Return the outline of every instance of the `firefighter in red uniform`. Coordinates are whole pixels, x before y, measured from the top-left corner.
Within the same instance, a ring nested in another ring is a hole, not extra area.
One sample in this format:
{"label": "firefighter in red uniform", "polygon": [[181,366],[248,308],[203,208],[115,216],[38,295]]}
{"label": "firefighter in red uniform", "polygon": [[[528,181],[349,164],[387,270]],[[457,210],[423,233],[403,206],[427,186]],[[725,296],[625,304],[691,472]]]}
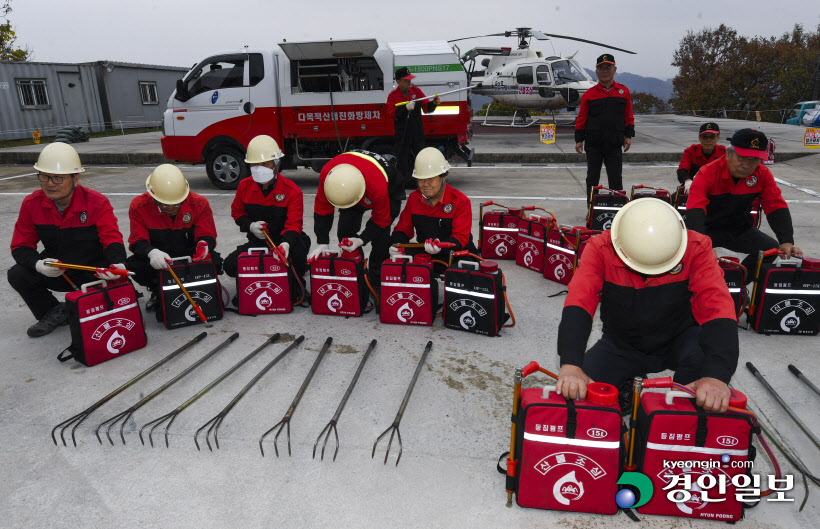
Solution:
{"label": "firefighter in red uniform", "polygon": [[[58,261],[80,265],[123,268],[126,256],[123,240],[110,201],[98,192],[79,185],[79,173],[84,172],[78,154],[70,145],[58,142],[47,145],[41,152],[34,167],[37,171],[41,189],[27,196],[23,201],[11,242],[11,254],[16,263],[8,271],[8,282],[21,296],[38,322],[27,329],[29,337],[40,337],[67,323],[67,314],[64,306],[50,291],[68,292],[80,284],[95,281],[95,275],[88,272],[61,269],[47,265]],[[109,273],[101,273],[96,276],[109,281],[119,277]],[[43,252],[37,251],[38,242],[43,242]]]}
{"label": "firefighter in red uniform", "polygon": [[622,169],[623,152],[628,151],[635,133],[631,98],[628,88],[614,81],[614,76],[617,70],[613,56],[605,53],[596,60],[596,74],[600,82],[583,94],[577,119],[575,132],[576,150],[580,155],[586,150],[587,164],[586,195],[589,202],[592,188],[599,184],[602,162],[606,167],[609,188],[623,190]]}
{"label": "firefighter in red uniform", "polygon": [[[734,134],[730,141],[731,146],[725,156],[701,168],[692,184],[687,205],[687,224],[689,228],[711,237],[713,247],[720,247],[736,252],[749,254],[741,263],[750,271],[754,271],[758,251],[779,247],[787,256],[803,257],[803,251],[794,245],[792,220],[789,209],[769,169],[759,163],[768,158],[767,149],[768,141],[764,133],[751,129],[741,129]],[[755,228],[750,212],[755,198],[759,200],[777,240]],[[753,273],[749,273],[748,281],[753,280]]]}
{"label": "firefighter in red uniform", "polygon": [[151,296],[146,305],[146,310],[158,309],[159,270],[168,269],[171,258],[191,257],[194,262],[210,259],[215,266],[217,275],[222,271],[222,258],[214,249],[216,245],[216,231],[212,211],[208,202],[203,196],[189,192],[189,185],[180,169],[170,164],[164,164],[157,167],[146,180],[146,192],[132,200],[129,210],[130,226],[129,246],[133,253],[126,262],[127,268],[135,273],[134,281],[150,290]]}
{"label": "firefighter in red uniform", "polygon": [[247,233],[248,242],[241,245],[225,258],[223,265],[225,273],[231,277],[236,277],[238,272],[238,257],[250,248],[267,246],[265,235],[262,230],[266,228],[271,238],[285,257],[292,261],[294,271],[302,281],[305,274],[307,255],[311,243],[309,238],[303,231],[303,193],[296,184],[279,173],[280,159],[285,155],[271,136],[261,135],[252,139],[248,146],[245,162],[250,164],[251,177],[244,179],[240,182],[231,207],[231,215],[241,231]]}
{"label": "firefighter in red uniform", "polygon": [[[390,195],[392,202],[391,217],[395,218],[399,214],[400,202],[404,199],[406,186],[413,170],[415,158],[425,146],[424,135],[424,128],[421,110],[421,105],[425,105],[427,114],[434,112],[440,100],[438,96],[424,104],[415,101],[426,97],[423,92],[411,82],[415,77],[406,66],[396,70],[395,76],[397,87],[389,95],[387,101],[387,119],[393,122],[395,134],[393,155],[397,158],[397,177],[390,187]],[[405,105],[396,106],[396,103],[409,102]]]}
{"label": "firefighter in red uniform", "polygon": [[[351,244],[339,248],[352,252],[368,244],[372,244],[369,260],[369,270],[370,282],[375,286],[380,284],[379,273],[381,265],[389,256],[390,237],[389,229],[392,222],[388,192],[388,173],[376,154],[365,151],[352,151],[335,157],[326,164],[321,173],[314,208],[314,230],[318,246],[308,256],[309,260],[329,249],[329,236],[336,206],[340,209],[337,234],[339,241],[348,238]],[[360,233],[363,214],[370,209],[372,215]]]}
{"label": "firefighter in red uniform", "polygon": [[[708,238],[685,228],[683,221],[673,206],[659,200],[639,200],[629,203],[616,214],[611,229],[591,239],[588,243],[577,271],[569,285],[558,333],[558,351],[561,364],[556,390],[568,398],[585,397],[587,384],[592,381],[609,383],[621,389],[622,410],[631,406],[631,382],[634,377],[674,368],[674,381],[691,387],[697,394],[697,403],[708,411],[722,412],[727,409],[730,393],[727,385],[736,369],[739,353],[735,307]],[[592,328],[593,317],[600,301],[603,337],[584,354]]]}
{"label": "firefighter in red uniform", "polygon": [[[466,196],[446,183],[450,166],[441,152],[434,147],[426,147],[416,157],[413,177],[417,179],[418,189],[411,193],[391,237],[391,244],[408,243],[415,236],[417,241],[425,244],[424,251],[433,255],[439,254],[443,250],[436,243],[447,242],[455,244],[454,248],[445,252],[466,249],[472,253],[477,253],[472,237],[472,213],[470,201]],[[391,246],[390,257],[403,253],[402,249]]]}
{"label": "firefighter in red uniform", "polygon": [[713,122],[709,122],[702,125],[699,132],[699,143],[692,145],[685,149],[677,171],[678,182],[685,187],[685,191],[688,193],[692,181],[700,168],[711,162],[720,158],[726,154],[726,147],[717,144],[720,138],[720,130],[718,124]]}

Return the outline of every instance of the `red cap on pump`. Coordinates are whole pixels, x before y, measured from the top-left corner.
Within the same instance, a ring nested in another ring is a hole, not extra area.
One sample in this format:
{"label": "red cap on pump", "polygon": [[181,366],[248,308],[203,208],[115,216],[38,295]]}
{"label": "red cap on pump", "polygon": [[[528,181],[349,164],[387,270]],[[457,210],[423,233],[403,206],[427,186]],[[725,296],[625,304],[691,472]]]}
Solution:
{"label": "red cap on pump", "polygon": [[432,264],[432,255],[425,253],[421,253],[415,255],[412,262],[415,264],[430,265]]}
{"label": "red cap on pump", "polygon": [[587,400],[593,404],[602,405],[610,405],[617,404],[619,395],[617,388],[609,384],[597,382],[594,382],[587,385]]}
{"label": "red cap on pump", "polygon": [[729,406],[735,408],[746,409],[747,403],[747,399],[746,395],[739,391],[735,389],[730,389],[731,394],[730,397]]}
{"label": "red cap on pump", "polygon": [[479,263],[479,271],[486,273],[490,273],[492,274],[498,272],[498,266],[497,262],[493,261],[486,260]]}
{"label": "red cap on pump", "polygon": [[522,208],[516,207],[512,207],[508,208],[508,214],[514,215],[521,216],[522,212]]}

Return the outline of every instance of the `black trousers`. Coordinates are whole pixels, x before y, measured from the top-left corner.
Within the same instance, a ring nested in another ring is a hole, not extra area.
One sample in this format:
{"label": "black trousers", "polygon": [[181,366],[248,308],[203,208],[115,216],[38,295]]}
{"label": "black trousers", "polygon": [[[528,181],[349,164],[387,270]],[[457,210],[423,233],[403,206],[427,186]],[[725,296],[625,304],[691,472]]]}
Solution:
{"label": "black trousers", "polygon": [[[159,285],[159,271],[152,267],[148,258],[134,255],[129,256],[126,260],[126,268],[135,274],[132,278],[136,283],[148,289],[153,293],[158,293]],[[210,260],[214,263],[217,276],[221,274],[223,269],[223,260],[221,256],[218,252],[210,251]]]}
{"label": "black trousers", "polygon": [[419,152],[426,147],[424,136],[416,134],[406,134],[396,140],[394,148],[394,154],[397,160],[396,175],[395,182],[391,182],[388,189],[391,205],[391,219],[397,218],[400,213],[401,203],[406,197],[405,190],[411,181],[416,157]]}
{"label": "black trousers", "polygon": [[[758,251],[765,251],[770,249],[779,247],[778,241],[754,227],[745,231],[736,235],[726,231],[713,230],[707,229],[705,235],[710,237],[714,248],[724,248],[734,252],[750,254],[742,260],[742,264],[748,271],[747,283],[752,281],[756,269],[757,255]],[[764,262],[771,262],[775,260],[776,256],[770,256],[764,259]]]}
{"label": "black trousers", "polygon": [[[295,241],[290,241],[289,258],[292,264],[294,271],[303,282],[307,266],[307,257],[311,243],[310,239],[306,234],[302,233]],[[250,248],[267,248],[266,241],[259,240],[255,242],[248,242],[238,247],[226,257],[223,262],[223,269],[226,275],[233,278],[237,277],[238,271],[238,258],[242,253],[246,253]]]}
{"label": "black trousers", "polygon": [[704,353],[699,343],[700,326],[692,326],[676,337],[665,351],[659,351],[654,354],[647,354],[634,348],[617,343],[612,338],[605,335],[585,353],[582,369],[593,381],[611,384],[617,388],[621,388],[637,376],[642,377],[650,373],[655,373],[668,369],[675,370],[673,381],[682,384],[688,384],[701,378],[701,371],[704,360]]}
{"label": "black trousers", "polygon": [[51,291],[68,292],[74,289],[64,276],[68,276],[79,289],[82,284],[100,280],[93,274],[88,272],[73,271],[69,274],[54,278],[47,277],[35,271],[15,263],[7,272],[8,280],[13,289],[20,295],[38,322],[45,314],[59,303]]}
{"label": "black trousers", "polygon": [[602,165],[606,167],[609,188],[619,190],[623,190],[622,173],[622,168],[623,154],[621,149],[602,151],[593,146],[585,142],[587,165],[586,190],[586,197],[588,202],[593,187],[599,185]]}
{"label": "black trousers", "polygon": [[[368,260],[368,276],[371,284],[376,288],[380,283],[380,272],[381,264],[389,258],[390,238],[389,229],[385,229],[379,237],[370,242],[371,248]],[[357,205],[350,208],[346,209],[340,211],[339,216],[337,236],[339,241],[346,237],[354,237],[358,235],[361,229],[363,216],[366,210],[363,206]]]}

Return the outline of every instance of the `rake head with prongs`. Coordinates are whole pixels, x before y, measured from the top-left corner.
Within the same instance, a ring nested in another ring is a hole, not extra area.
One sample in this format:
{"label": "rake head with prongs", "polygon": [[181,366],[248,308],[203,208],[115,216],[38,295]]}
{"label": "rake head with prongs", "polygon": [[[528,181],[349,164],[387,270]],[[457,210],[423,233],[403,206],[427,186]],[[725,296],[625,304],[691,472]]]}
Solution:
{"label": "rake head with prongs", "polygon": [[[200,427],[195,433],[194,439],[197,450],[201,449],[198,439],[199,434],[205,430],[205,441],[210,451],[214,451],[210,441],[211,434],[213,434],[214,446],[219,450],[218,435],[219,428],[224,419],[231,410],[258,381],[274,366],[291,351],[303,342],[305,336],[301,335],[271,361],[258,373],[252,378],[249,382],[231,401],[226,407],[215,416]],[[276,334],[269,340],[272,344],[280,335]]]}
{"label": "rake head with prongs", "polygon": [[398,452],[398,456],[395,465],[397,466],[401,458],[403,447],[399,427],[399,421],[396,421],[378,437],[373,446],[371,458],[374,458],[375,454],[376,448],[381,439],[385,437],[389,433],[391,433],[384,459],[384,465],[387,462],[392,444],[395,435],[397,438],[399,451]]}
{"label": "rake head with prongs", "polygon": [[126,423],[133,415],[135,411],[134,406],[106,420],[99,424],[95,431],[96,436],[100,444],[103,444],[100,434],[100,430],[107,424],[105,434],[112,446],[115,445],[111,436],[111,430],[119,421],[120,425],[119,429],[120,431],[120,437],[124,446],[126,443],[124,435],[124,428]]}
{"label": "rake head with prongs", "polygon": [[139,431],[139,439],[144,446],[143,431],[150,426],[150,429],[148,435],[150,445],[153,449],[154,445],[152,437],[155,429],[161,426],[166,421],[168,421],[164,428],[164,435],[166,448],[170,447],[169,446],[168,431],[178,415],[182,410],[177,409],[156,419],[145,424]]}
{"label": "rake head with prongs", "polygon": [[332,433],[335,438],[335,448],[333,456],[333,462],[336,459],[339,448],[339,439],[335,420],[331,420],[325,427],[319,435],[314,444],[312,457],[315,459],[317,445],[324,434],[325,438],[322,447],[320,460],[323,460],[326,447],[331,434]]}
{"label": "rake head with prongs", "polygon": [[276,456],[279,457],[277,444],[279,435],[282,433],[283,429],[287,432],[287,436],[288,455],[291,456],[290,429],[290,416],[286,416],[278,423],[262,435],[259,441],[259,445],[262,456],[264,457],[263,441],[266,436],[276,430],[278,431],[274,437],[274,447]]}

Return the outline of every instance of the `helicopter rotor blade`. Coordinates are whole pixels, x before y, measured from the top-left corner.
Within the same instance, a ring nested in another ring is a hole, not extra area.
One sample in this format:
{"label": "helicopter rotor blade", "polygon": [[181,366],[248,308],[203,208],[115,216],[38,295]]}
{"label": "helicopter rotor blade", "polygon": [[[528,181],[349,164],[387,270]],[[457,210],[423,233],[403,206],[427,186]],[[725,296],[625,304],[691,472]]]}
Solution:
{"label": "helicopter rotor blade", "polygon": [[538,40],[549,40],[549,37],[543,33],[539,31],[535,30],[530,30],[530,35],[534,37]]}
{"label": "helicopter rotor blade", "polygon": [[459,41],[472,39],[477,38],[479,38],[497,36],[505,36],[505,33],[493,33],[495,34],[490,34],[477,36],[465,37],[446,41],[449,43],[457,42]]}
{"label": "helicopter rotor blade", "polygon": [[610,49],[624,52],[630,54],[636,54],[636,52],[631,51],[606,44],[589,40],[568,36],[559,35],[555,34],[543,34],[549,37],[561,38],[562,39],[573,40],[596,45],[604,47]]}

